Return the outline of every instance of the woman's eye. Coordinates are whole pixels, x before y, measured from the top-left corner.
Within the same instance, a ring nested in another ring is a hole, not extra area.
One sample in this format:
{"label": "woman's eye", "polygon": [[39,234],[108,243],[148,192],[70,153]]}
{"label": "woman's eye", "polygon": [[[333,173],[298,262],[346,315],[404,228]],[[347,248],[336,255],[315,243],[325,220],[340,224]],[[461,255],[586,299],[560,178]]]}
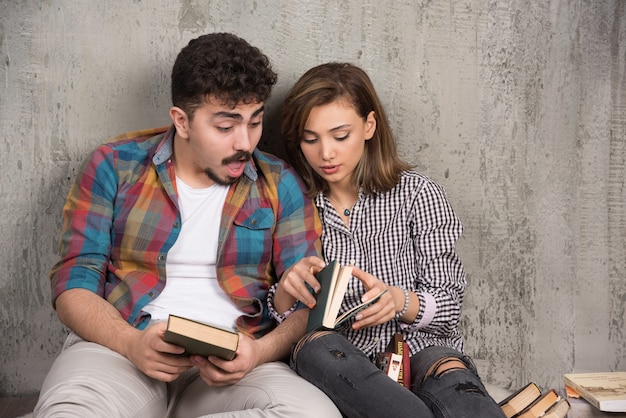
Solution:
{"label": "woman's eye", "polygon": [[307,143],[311,144],[309,143],[313,143],[318,139],[316,138],[308,138],[306,137],[302,139],[303,142]]}
{"label": "woman's eye", "polygon": [[340,141],[346,140],[349,136],[349,133],[341,137],[335,137],[335,140]]}

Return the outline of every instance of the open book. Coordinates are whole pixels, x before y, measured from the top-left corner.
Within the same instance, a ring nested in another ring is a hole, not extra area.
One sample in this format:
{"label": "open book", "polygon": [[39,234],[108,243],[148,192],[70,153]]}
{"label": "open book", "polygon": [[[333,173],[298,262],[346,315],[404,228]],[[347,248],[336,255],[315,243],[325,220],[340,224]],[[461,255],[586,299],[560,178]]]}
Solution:
{"label": "open book", "polygon": [[360,304],[345,312],[340,317],[338,314],[350,279],[352,275],[352,266],[342,266],[334,260],[323,269],[315,275],[321,286],[321,290],[317,297],[317,302],[314,308],[310,310],[307,326],[307,332],[317,329],[334,329],[380,298],[387,290],[383,291],[370,300]]}

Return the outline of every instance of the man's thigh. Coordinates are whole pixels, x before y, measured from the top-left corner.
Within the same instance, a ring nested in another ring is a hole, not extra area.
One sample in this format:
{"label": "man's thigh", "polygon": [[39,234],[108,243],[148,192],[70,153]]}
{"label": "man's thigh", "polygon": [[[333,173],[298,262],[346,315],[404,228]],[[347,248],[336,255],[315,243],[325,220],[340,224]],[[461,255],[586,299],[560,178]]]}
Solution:
{"label": "man's thigh", "polygon": [[151,417],[164,416],[167,403],[167,394],[166,385],[148,377],[137,369],[128,359],[103,346],[85,341],[72,333],[68,338],[62,352],[53,364],[42,386],[39,400],[33,416],[58,417],[104,417],[108,418],[121,416],[134,417]]}
{"label": "man's thigh", "polygon": [[214,417],[340,417],[339,411],[324,393],[300,377],[285,364],[281,362],[273,362],[259,365],[235,385],[222,387],[208,387],[197,375],[184,390],[176,403],[176,412],[172,415],[179,418],[196,417],[207,415]]}

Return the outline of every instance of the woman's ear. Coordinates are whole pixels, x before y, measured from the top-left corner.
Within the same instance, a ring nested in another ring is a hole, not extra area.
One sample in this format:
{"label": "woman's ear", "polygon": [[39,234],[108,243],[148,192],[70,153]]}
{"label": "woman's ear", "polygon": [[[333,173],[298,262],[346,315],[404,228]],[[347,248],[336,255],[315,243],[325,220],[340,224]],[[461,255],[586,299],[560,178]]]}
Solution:
{"label": "woman's ear", "polygon": [[183,138],[188,138],[189,136],[188,129],[189,131],[189,119],[185,111],[178,107],[175,106],[170,109],[169,113],[173,123],[175,126],[177,135]]}
{"label": "woman's ear", "polygon": [[365,123],[365,140],[368,140],[372,138],[376,130],[376,116],[374,111],[370,111],[366,118]]}

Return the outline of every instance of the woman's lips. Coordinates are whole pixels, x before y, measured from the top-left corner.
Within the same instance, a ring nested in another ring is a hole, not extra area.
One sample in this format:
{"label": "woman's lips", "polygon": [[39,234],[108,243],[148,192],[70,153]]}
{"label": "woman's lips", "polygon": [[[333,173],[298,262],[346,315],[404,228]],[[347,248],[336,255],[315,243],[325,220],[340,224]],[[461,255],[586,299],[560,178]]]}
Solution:
{"label": "woman's lips", "polygon": [[339,167],[338,165],[333,165],[331,166],[323,166],[321,167],[322,171],[326,174],[333,174],[338,171]]}

